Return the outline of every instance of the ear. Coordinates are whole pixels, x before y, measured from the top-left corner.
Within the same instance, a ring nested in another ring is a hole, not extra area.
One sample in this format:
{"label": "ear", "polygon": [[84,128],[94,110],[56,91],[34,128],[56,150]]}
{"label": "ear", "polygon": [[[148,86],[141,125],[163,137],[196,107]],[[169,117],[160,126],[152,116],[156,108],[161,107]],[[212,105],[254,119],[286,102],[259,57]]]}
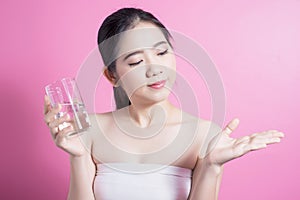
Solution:
{"label": "ear", "polygon": [[117,80],[114,74],[110,71],[109,71],[107,67],[106,66],[103,72],[105,76],[114,87],[118,87],[120,85],[117,85]]}

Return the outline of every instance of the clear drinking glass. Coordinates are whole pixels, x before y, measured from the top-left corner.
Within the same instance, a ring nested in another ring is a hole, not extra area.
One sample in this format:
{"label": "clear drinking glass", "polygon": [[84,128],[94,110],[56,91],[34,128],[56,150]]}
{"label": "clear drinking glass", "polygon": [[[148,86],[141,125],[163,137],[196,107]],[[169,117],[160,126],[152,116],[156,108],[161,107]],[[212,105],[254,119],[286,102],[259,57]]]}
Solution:
{"label": "clear drinking glass", "polygon": [[[53,107],[59,104],[63,107],[62,108],[55,118],[59,118],[66,114],[68,114],[72,120],[71,124],[73,125],[74,131],[71,135],[87,130],[91,125],[90,120],[83,101],[78,88],[76,82],[74,78],[64,78],[53,83],[46,86],[45,89],[47,95],[49,96],[51,104]],[[69,124],[65,122],[59,126],[59,129],[63,129],[65,127],[69,125]]]}

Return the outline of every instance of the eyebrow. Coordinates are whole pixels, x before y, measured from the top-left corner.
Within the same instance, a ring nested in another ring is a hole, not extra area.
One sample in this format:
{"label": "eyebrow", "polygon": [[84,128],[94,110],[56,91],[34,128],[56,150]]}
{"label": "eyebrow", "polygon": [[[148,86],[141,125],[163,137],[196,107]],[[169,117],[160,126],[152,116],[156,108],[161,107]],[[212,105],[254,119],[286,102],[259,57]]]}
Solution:
{"label": "eyebrow", "polygon": [[[135,51],[131,53],[129,53],[128,56],[127,54],[123,60],[124,61],[130,57],[137,54],[143,53],[143,50],[137,50],[139,51]],[[156,47],[163,44],[167,44],[167,42],[165,41],[161,41],[153,45],[153,47]]]}

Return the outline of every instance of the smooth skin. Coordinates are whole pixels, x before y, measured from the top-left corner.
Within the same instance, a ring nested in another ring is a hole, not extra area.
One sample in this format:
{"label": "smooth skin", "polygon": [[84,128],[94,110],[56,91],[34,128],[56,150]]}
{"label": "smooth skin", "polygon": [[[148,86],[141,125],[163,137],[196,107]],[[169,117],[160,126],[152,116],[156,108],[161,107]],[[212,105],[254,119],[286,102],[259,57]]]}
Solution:
{"label": "smooth skin", "polygon": [[[168,71],[176,71],[175,56],[169,52],[166,54],[162,54],[167,47],[171,51],[170,47],[165,43],[161,43],[160,47],[150,48],[125,60],[126,53],[117,60],[117,74],[112,74],[105,70],[104,74],[115,87],[121,85],[130,96],[132,104],[120,111],[115,111],[108,113],[95,115],[100,121],[104,122],[104,132],[112,134],[116,132],[107,131],[105,130],[114,126],[112,113],[126,116],[135,126],[142,128],[149,129],[157,123],[156,119],[159,113],[151,112],[156,105],[160,106],[165,112],[167,121],[165,129],[162,133],[162,140],[168,140],[167,135],[174,125],[183,123],[179,118],[181,111],[168,102],[169,91],[165,89],[158,91],[149,88],[144,83],[148,84],[154,82],[159,75],[168,80],[168,84],[171,86],[176,78]],[[269,144],[279,143],[284,134],[276,130],[270,130],[261,132],[238,138],[231,138],[231,133],[236,130],[239,124],[239,119],[236,118],[232,120],[222,129],[212,122],[204,120],[194,120],[194,118],[189,118],[191,123],[199,123],[199,130],[197,133],[199,141],[192,150],[184,155],[182,160],[177,163],[178,166],[193,169],[192,188],[188,200],[217,200],[224,164],[232,160],[240,157],[250,152],[266,148]],[[94,146],[99,146],[93,138],[88,136],[90,134],[68,136],[72,129],[72,125],[61,130],[57,127],[64,122],[72,124],[72,121],[66,116],[55,120],[55,115],[61,110],[60,106],[52,108],[50,104],[49,98],[45,95],[44,108],[44,115],[45,122],[49,128],[55,144],[70,155],[71,169],[70,186],[68,199],[75,200],[84,200],[95,199],[93,192],[93,183],[96,171],[96,164],[99,163],[90,152],[94,152],[101,151]],[[126,42],[120,45],[121,52],[129,52],[137,46],[150,46],[147,44],[143,44],[144,40],[145,34],[141,34],[133,37],[130,35],[126,36]],[[211,126],[216,130],[215,136],[210,139],[204,154],[200,153],[205,139],[208,135],[208,131]],[[158,31],[156,35],[152,33],[147,42],[152,45],[165,40],[163,36]],[[140,22],[134,29],[143,28],[156,28],[152,24]],[[140,141],[127,140],[130,142],[129,147],[133,147],[138,146]],[[126,108],[129,114],[124,115]],[[102,152],[112,152],[106,149]],[[129,63],[138,63],[133,66]],[[125,161],[130,159],[124,158]],[[127,141],[123,139],[119,141]]]}
{"label": "smooth skin", "polygon": [[[56,107],[52,108],[51,106],[49,97],[45,95],[44,113],[45,115],[44,119],[46,123],[50,130],[51,135],[56,146],[60,148],[69,154],[70,162],[70,183],[68,196],[68,200],[94,200],[93,186],[93,182],[96,172],[96,168],[91,156],[90,152],[91,146],[91,140],[87,139],[83,144],[82,140],[83,138],[78,135],[75,135],[71,137],[67,136],[73,131],[73,127],[71,126],[72,122],[67,115],[57,119],[55,117],[61,109],[60,105]],[[70,126],[66,127],[61,130],[58,128],[59,124],[63,124],[64,122],[70,124]]]}
{"label": "smooth skin", "polygon": [[[240,120],[236,118],[229,122],[221,132],[212,139],[207,150],[208,154],[203,158],[198,157],[197,163],[194,169],[192,184],[192,189],[188,200],[197,200],[204,199],[213,200],[217,199],[224,164],[229,161],[235,159],[253,151],[266,148],[269,144],[279,143],[284,134],[276,130],[271,130],[253,134],[239,138],[233,138],[229,136],[238,126]],[[55,144],[69,154],[72,168],[71,171],[71,179],[70,184],[69,199],[94,199],[93,195],[92,186],[95,173],[95,165],[90,154],[80,140],[79,136],[67,137],[68,133],[72,131],[72,126],[68,127],[58,131],[58,125],[64,122],[70,122],[69,118],[63,117],[56,120],[54,116],[58,113],[61,107],[51,108],[49,98],[45,95],[45,107],[44,111],[45,115],[45,121],[49,128]],[[87,172],[85,173],[80,174],[80,172]]]}

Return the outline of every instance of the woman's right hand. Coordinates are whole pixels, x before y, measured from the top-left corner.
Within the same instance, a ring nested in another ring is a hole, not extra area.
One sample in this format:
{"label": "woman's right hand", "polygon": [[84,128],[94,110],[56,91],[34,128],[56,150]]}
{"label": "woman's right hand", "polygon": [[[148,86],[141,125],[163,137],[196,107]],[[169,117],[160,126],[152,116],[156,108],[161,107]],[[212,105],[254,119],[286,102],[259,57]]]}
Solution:
{"label": "woman's right hand", "polygon": [[[44,120],[47,125],[49,128],[53,139],[56,145],[57,146],[65,151],[71,155],[77,157],[83,156],[83,155],[88,153],[81,141],[79,135],[77,134],[72,135],[74,136],[69,136],[70,133],[74,131],[72,124],[75,122],[71,119],[70,119],[69,115],[65,115],[60,118],[56,119],[55,117],[59,112],[61,109],[61,105],[54,107],[51,106],[49,97],[45,94],[44,105]],[[66,127],[61,129],[60,130],[59,125],[62,125],[64,122],[69,124],[67,125],[70,125]]]}

